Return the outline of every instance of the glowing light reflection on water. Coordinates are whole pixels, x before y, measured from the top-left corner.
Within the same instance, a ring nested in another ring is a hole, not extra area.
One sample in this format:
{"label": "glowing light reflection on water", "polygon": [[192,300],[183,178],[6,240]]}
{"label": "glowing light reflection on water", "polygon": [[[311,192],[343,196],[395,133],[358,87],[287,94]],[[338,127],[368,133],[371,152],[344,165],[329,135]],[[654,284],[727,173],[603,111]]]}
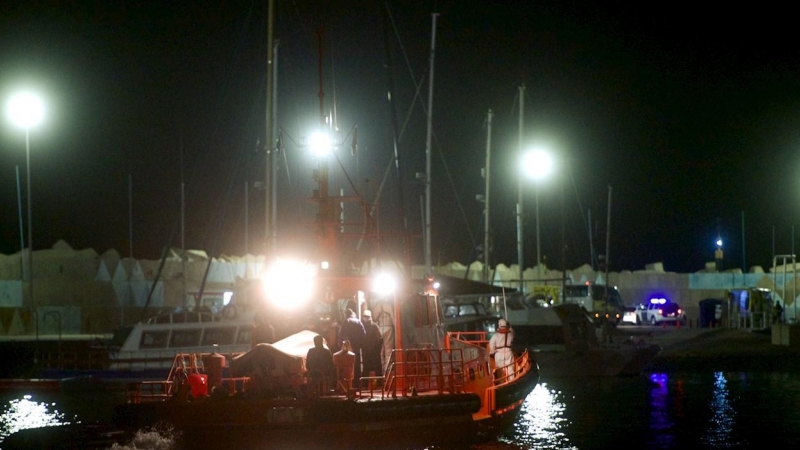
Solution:
{"label": "glowing light reflection on water", "polygon": [[[520,416],[513,426],[513,434],[518,437],[513,443],[539,448],[545,445],[549,448],[572,449],[568,438],[564,432],[564,427],[569,426],[569,421],[565,416],[566,407],[563,398],[567,394],[557,389],[552,388],[546,383],[540,383],[527,398],[524,403]],[[508,441],[508,437],[502,439]]]}
{"label": "glowing light reflection on water", "polygon": [[[800,373],[714,373],[648,374],[644,376],[600,379],[567,379],[542,381],[525,400],[518,419],[498,441],[471,446],[471,450],[525,450],[532,449],[585,450],[614,447],[675,449],[681,448],[728,449],[754,448],[767,437],[777,444],[796,445],[800,436]],[[103,411],[99,396],[77,399],[54,396],[4,396],[0,420],[0,441],[11,432],[27,427],[50,426],[81,420],[86,423],[111,416]],[[142,431],[134,439],[116,449],[172,449],[172,434]]]}
{"label": "glowing light reflection on water", "polygon": [[51,426],[56,426],[70,423],[64,414],[55,409],[56,402],[49,403],[33,401],[31,395],[25,395],[20,398],[10,400],[3,410],[2,415],[0,415],[0,441],[7,436],[17,431],[30,428],[35,428]]}

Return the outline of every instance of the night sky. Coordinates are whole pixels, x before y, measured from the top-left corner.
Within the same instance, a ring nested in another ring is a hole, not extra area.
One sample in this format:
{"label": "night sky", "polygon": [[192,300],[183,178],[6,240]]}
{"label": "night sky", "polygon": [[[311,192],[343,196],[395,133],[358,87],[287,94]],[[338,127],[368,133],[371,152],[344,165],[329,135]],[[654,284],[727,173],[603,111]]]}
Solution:
{"label": "night sky", "polygon": [[[495,263],[517,263],[515,207],[518,193],[519,86],[525,84],[524,146],[546,145],[559,162],[556,172],[538,184],[524,182],[526,267],[536,262],[534,190],[538,188],[541,254],[548,267],[571,269],[591,262],[590,235],[597,254],[605,254],[607,235],[611,270],[642,270],[647,263],[662,262],[667,271],[695,272],[713,259],[717,235],[724,239],[724,268],[771,266],[773,254],[794,253],[794,223],[799,223],[800,59],[793,13],[765,3],[740,8],[701,9],[694,3],[592,5],[588,2],[418,1],[275,1],[274,33],[278,45],[277,114],[283,147],[278,184],[278,239],[287,248],[314,217],[312,163],[305,143],[320,120],[320,91],[325,114],[335,114],[339,162],[331,162],[331,192],[359,193],[371,204],[384,184],[377,210],[385,256],[395,253],[407,217],[414,263],[422,264],[421,185],[414,178],[425,169],[432,12],[437,15],[432,120],[433,263],[474,261],[483,238],[482,206],[474,197],[483,193],[488,109],[493,109],[491,211]],[[61,238],[76,249],[115,250],[128,257],[132,219],[134,258],[158,259],[164,246],[181,248],[181,183],[184,187],[185,246],[216,256],[263,252],[265,191],[251,185],[264,180],[268,2],[3,2],[0,6],[0,220],[0,253],[11,254],[20,250],[20,224],[16,170],[19,166],[23,219],[26,213],[25,134],[7,121],[4,103],[21,86],[39,91],[48,106],[46,121],[30,133],[34,249],[48,248]],[[399,171],[391,164],[393,135],[398,136]],[[357,205],[347,206],[348,221],[360,218]],[[349,146],[357,127],[358,155],[352,157]]]}

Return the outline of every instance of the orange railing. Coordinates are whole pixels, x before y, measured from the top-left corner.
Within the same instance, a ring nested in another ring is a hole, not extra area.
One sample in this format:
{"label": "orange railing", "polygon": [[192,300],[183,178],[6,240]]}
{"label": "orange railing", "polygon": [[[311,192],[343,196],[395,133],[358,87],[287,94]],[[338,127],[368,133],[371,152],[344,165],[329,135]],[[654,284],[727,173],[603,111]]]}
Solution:
{"label": "orange railing", "polygon": [[[431,347],[411,349],[392,350],[384,376],[365,376],[353,382],[352,390],[344,391],[338,388],[337,380],[329,380],[325,377],[313,377],[306,372],[302,384],[306,389],[307,395],[316,396],[368,395],[372,397],[377,393],[382,397],[412,396],[431,392],[439,394],[462,393],[470,389],[479,393],[489,387],[508,382],[521,374],[530,363],[527,352],[516,359],[508,377],[493,378],[490,363],[485,350],[485,334],[461,332],[450,335],[446,348],[440,349]],[[164,380],[139,382],[129,388],[128,397],[130,402],[162,401],[180,394],[180,387],[186,387],[190,375],[207,373],[202,359],[209,354],[177,354],[174,359],[168,377]],[[223,373],[222,385],[227,385],[229,396],[244,392],[250,387],[251,377],[231,377]],[[491,396],[494,392],[486,392]]]}
{"label": "orange railing", "polygon": [[462,349],[448,349],[420,348],[413,349],[393,350],[388,363],[388,368],[384,377],[382,395],[396,397],[398,393],[402,396],[413,395],[435,390],[438,394],[463,392],[466,381],[467,372]]}

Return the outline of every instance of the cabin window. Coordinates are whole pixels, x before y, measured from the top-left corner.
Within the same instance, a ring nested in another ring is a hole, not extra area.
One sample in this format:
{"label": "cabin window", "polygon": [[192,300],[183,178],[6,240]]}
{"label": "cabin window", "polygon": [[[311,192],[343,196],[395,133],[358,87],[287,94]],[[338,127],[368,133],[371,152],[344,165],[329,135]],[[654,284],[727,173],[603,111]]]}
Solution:
{"label": "cabin window", "polygon": [[445,314],[444,312],[445,317],[457,317],[458,313],[458,306],[456,305],[447,305],[445,309]]}
{"label": "cabin window", "polygon": [[223,345],[231,345],[234,343],[234,339],[236,335],[236,331],[235,327],[228,327],[224,328],[209,328],[204,331],[201,343],[204,346],[210,346],[214,344]]}
{"label": "cabin window", "polygon": [[191,347],[199,345],[201,330],[199,329],[188,329],[186,330],[173,330],[171,339],[170,343],[170,347]]}
{"label": "cabin window", "polygon": [[165,348],[166,346],[168,335],[168,330],[160,330],[158,331],[144,331],[141,336],[140,344],[140,348],[146,349],[159,348]]}
{"label": "cabin window", "polygon": [[459,312],[459,316],[472,316],[477,315],[477,312],[475,306],[471,304],[464,304],[466,305],[461,305]]}
{"label": "cabin window", "polygon": [[251,344],[251,337],[252,327],[244,327],[240,329],[236,338],[236,344]]}

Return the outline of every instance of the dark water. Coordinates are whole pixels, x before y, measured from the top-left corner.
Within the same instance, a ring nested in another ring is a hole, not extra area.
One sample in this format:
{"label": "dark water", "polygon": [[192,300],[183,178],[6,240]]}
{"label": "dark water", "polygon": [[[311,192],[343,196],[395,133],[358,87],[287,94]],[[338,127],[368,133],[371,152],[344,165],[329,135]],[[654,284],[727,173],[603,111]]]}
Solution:
{"label": "dark water", "polygon": [[[637,377],[579,380],[543,380],[526,400],[522,413],[512,428],[496,442],[473,445],[472,450],[641,448],[664,449],[742,449],[781,444],[795,446],[800,442],[800,373],[709,373],[649,374]],[[54,394],[16,395],[4,396],[0,424],[0,439],[19,428],[71,422],[103,420],[118,399],[113,395],[94,395],[90,397],[65,397]],[[170,449],[170,435],[140,435],[138,442],[127,442],[116,449]],[[429,450],[444,450],[437,447]]]}

